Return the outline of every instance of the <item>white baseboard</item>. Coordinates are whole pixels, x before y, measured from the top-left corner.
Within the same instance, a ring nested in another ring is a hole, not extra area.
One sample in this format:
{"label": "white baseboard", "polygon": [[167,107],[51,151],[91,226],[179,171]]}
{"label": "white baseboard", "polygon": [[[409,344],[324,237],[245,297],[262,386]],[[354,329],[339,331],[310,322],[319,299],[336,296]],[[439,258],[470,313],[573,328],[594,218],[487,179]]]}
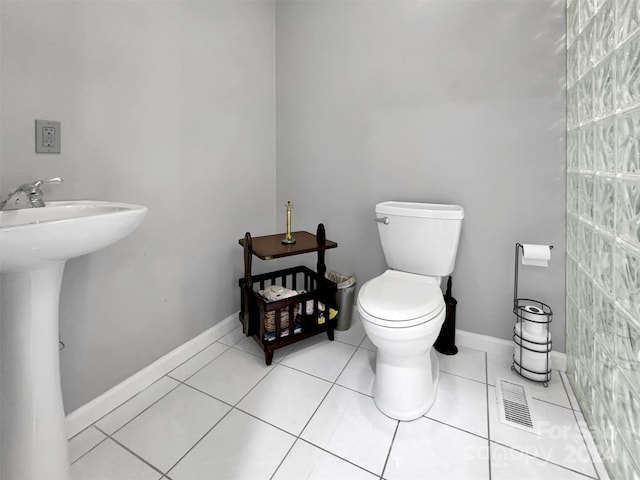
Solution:
{"label": "white baseboard", "polygon": [[139,371],[98,397],[67,415],[66,420],[67,437],[71,438],[138,393],[214,342],[228,333],[235,327],[238,321],[238,313],[236,312],[194,338],[181,345],[143,369]]}
{"label": "white baseboard", "polygon": [[[456,345],[478,350],[482,350],[492,354],[503,355],[512,354],[514,350],[514,342],[512,341],[456,329]],[[558,352],[552,350],[550,355],[551,363],[551,368],[564,372],[566,369],[566,357],[564,353]]]}

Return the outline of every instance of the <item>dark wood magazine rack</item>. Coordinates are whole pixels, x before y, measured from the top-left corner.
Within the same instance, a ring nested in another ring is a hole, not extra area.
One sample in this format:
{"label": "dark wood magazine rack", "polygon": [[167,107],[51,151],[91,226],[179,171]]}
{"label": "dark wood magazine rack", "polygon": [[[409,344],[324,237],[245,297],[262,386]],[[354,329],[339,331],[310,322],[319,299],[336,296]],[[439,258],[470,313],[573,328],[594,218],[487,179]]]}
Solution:
{"label": "dark wood magazine rack", "polygon": [[[274,350],[325,331],[329,339],[333,341],[336,319],[330,319],[329,308],[336,308],[335,294],[337,290],[337,284],[325,278],[325,250],[337,247],[337,243],[326,239],[324,225],[319,223],[316,235],[304,231],[292,232],[296,242],[292,244],[282,244],[283,234],[279,234],[252,238],[249,232],[238,242],[244,247],[244,277],[239,280],[241,292],[241,308],[239,316],[245,335],[252,336],[265,353],[265,363],[271,365]],[[300,266],[258,275],[251,275],[253,254],[263,260],[268,260],[312,252],[317,252],[317,268],[315,272],[308,267]],[[271,285],[277,285],[303,293],[285,299],[269,302],[258,292]]]}

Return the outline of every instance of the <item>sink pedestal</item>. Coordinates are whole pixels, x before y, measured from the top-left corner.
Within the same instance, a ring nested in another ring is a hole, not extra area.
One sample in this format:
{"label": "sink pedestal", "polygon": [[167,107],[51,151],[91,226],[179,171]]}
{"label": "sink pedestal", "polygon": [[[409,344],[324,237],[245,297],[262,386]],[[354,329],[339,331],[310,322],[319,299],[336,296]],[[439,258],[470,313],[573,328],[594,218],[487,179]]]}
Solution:
{"label": "sink pedestal", "polygon": [[70,480],[70,467],[60,377],[58,322],[60,287],[66,260],[95,252],[120,240],[131,233],[142,221],[147,211],[146,207],[131,204],[85,200],[48,202],[45,207],[0,211],[0,479],[5,480]]}
{"label": "sink pedestal", "polygon": [[0,274],[0,433],[0,477],[4,480],[70,480],[70,466],[60,379],[58,321],[60,289],[65,261],[48,264],[34,270]]}

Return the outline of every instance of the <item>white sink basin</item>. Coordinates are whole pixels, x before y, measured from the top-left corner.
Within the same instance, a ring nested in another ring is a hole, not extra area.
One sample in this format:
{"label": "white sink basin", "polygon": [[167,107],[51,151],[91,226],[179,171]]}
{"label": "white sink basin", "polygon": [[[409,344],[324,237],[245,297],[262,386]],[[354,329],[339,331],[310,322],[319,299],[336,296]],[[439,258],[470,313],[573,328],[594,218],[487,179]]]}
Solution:
{"label": "white sink basin", "polygon": [[0,273],[30,270],[51,262],[58,262],[93,252],[114,243],[131,233],[142,221],[147,211],[146,207],[122,203],[80,200],[82,201],[69,201],[47,202],[46,207],[4,211],[0,212]]}
{"label": "white sink basin", "polygon": [[66,260],[96,251],[121,239],[133,231],[142,221],[147,211],[146,207],[121,203],[93,201],[50,202],[44,207],[0,212],[0,477],[4,480],[70,480],[70,467],[60,380],[58,341],[60,288]]}

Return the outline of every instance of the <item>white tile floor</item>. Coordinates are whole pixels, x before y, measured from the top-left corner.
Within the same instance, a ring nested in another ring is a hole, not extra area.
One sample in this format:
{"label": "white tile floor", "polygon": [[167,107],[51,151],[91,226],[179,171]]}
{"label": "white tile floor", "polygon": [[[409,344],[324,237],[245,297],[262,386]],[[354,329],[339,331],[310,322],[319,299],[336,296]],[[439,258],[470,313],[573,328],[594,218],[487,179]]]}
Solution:
{"label": "white tile floor", "polygon": [[[397,422],[378,412],[371,397],[375,363],[375,350],[356,318],[349,332],[336,332],[336,341],[330,343],[324,334],[275,352],[273,366],[266,366],[261,350],[237,328],[70,440],[73,480],[120,479],[127,480],[150,479],[194,480],[205,479],[388,479],[566,479],[607,478],[565,376],[555,370],[548,388],[525,380],[510,371],[509,357],[463,348],[453,357],[439,355],[441,375],[437,401],[425,416],[412,422]],[[539,436],[500,423],[494,392],[495,378],[506,377],[527,385],[534,400],[533,410],[540,427]]]}

